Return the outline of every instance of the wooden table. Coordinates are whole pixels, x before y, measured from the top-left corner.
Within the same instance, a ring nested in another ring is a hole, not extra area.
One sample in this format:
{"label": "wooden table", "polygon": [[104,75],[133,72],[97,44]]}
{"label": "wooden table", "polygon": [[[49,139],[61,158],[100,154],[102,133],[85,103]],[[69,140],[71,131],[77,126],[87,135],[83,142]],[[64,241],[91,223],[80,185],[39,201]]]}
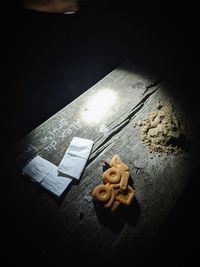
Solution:
{"label": "wooden table", "polygon": [[[28,247],[35,247],[51,262],[79,262],[88,261],[96,263],[115,261],[117,262],[129,260],[134,257],[150,245],[152,240],[165,221],[178,199],[191,175],[191,171],[195,164],[193,148],[197,142],[194,136],[190,152],[179,155],[164,155],[156,153],[150,153],[140,140],[139,128],[134,126],[139,120],[145,118],[149,112],[154,111],[158,101],[168,101],[172,103],[176,110],[183,112],[182,104],[173,95],[173,91],[165,84],[146,72],[140,70],[130,64],[125,64],[113,71],[74,101],[34,130],[16,145],[8,155],[6,168],[9,205],[10,214],[9,227],[16,229]],[[21,175],[21,168],[37,154],[58,166],[69,144],[74,136],[92,139],[94,143],[93,150],[79,183],[74,181],[60,199],[56,199],[47,192]],[[90,197],[91,191],[94,187],[102,182],[103,160],[109,160],[116,152],[120,155],[122,160],[129,166],[131,175],[136,193],[136,197],[132,205],[115,214],[99,211],[95,209]],[[102,102],[96,101],[95,96],[105,94]],[[98,111],[101,113],[96,113],[94,119],[93,114]],[[95,104],[91,105],[92,100]]]}

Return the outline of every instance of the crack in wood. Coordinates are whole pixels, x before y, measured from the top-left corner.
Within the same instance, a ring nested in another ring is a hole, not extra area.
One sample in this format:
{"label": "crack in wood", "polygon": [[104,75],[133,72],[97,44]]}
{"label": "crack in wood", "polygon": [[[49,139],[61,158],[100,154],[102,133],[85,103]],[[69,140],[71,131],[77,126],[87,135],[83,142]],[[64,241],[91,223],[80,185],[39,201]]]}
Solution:
{"label": "crack in wood", "polygon": [[[115,141],[115,139],[110,143],[102,149],[102,145],[103,146],[110,140],[115,136],[121,132],[133,119],[137,113],[141,110],[144,104],[149,98],[152,94],[153,94],[158,90],[159,86],[158,87],[153,90],[153,91],[149,93],[143,98],[141,100],[134,108],[132,108],[128,115],[127,115],[125,119],[124,119],[110,130],[110,133],[100,145],[96,147],[97,148],[92,152],[96,154],[89,160],[87,165],[88,165],[94,161],[109,145]],[[120,118],[126,113],[123,113],[123,115],[119,116],[118,119]],[[99,140],[103,139],[102,138],[102,137],[98,139]],[[117,120],[116,118],[115,122]]]}
{"label": "crack in wood", "polygon": [[146,90],[143,92],[143,96],[150,88],[157,86],[161,84],[162,80],[161,79],[157,79],[156,81],[148,86],[146,86]]}
{"label": "crack in wood", "polygon": [[92,153],[96,152],[94,156],[88,160],[87,164],[85,165],[87,166],[93,162],[102,152],[112,144],[115,140],[116,139],[113,140],[109,143],[106,145],[105,145],[107,142],[107,140],[100,145],[102,146],[99,146],[99,148],[103,146],[104,144],[105,146],[101,149],[97,149]]}
{"label": "crack in wood", "polygon": [[[148,94],[143,98],[141,99],[139,103],[137,103],[137,105],[133,107],[130,111],[130,112],[134,110],[135,110],[136,107],[140,105],[140,104],[145,102],[147,100],[146,97],[149,98],[151,94],[153,94],[160,86],[160,85],[155,88],[157,89],[155,89]],[[108,127],[113,124],[127,113],[127,111],[124,112],[110,123],[106,126]],[[145,88],[149,88],[141,95],[144,95],[146,91],[147,93],[148,89],[154,87],[153,84],[151,84]],[[100,137],[98,140],[101,139]],[[157,82],[153,83],[156,84],[156,83]]]}

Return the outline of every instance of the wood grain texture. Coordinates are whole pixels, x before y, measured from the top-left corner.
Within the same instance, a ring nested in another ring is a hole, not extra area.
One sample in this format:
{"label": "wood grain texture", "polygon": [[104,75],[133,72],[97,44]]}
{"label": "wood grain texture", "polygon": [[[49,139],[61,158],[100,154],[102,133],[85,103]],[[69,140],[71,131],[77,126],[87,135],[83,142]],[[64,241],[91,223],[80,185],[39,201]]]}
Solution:
{"label": "wood grain texture", "polygon": [[[190,151],[179,155],[164,155],[156,153],[149,153],[146,147],[141,142],[139,130],[135,125],[139,120],[147,117],[148,113],[154,110],[158,101],[166,101],[171,102],[177,112],[183,114],[184,110],[180,103],[170,94],[170,90],[166,84],[159,82],[157,78],[139,70],[128,64],[116,69],[74,101],[29,134],[14,147],[7,160],[7,184],[10,188],[9,196],[13,219],[10,224],[18,229],[19,233],[25,234],[28,242],[35,242],[42,248],[51,260],[66,261],[77,251],[77,257],[73,258],[74,263],[86,260],[94,263],[99,255],[99,261],[110,260],[118,260],[130,257],[130,253],[136,253],[149,245],[152,239],[160,228],[176,203],[186,184],[194,167],[193,152],[196,142],[195,136],[191,141]],[[57,165],[61,160],[73,136],[92,139],[95,143],[89,160],[79,183],[73,182],[61,199],[57,200],[44,190],[28,180],[21,175],[21,168],[37,154]],[[129,166],[131,177],[136,193],[136,197],[132,205],[121,209],[113,214],[94,206],[90,198],[91,191],[94,187],[102,182],[103,160],[109,160],[117,152],[122,160]],[[80,115],[87,107],[87,102],[96,94],[103,89],[109,89],[115,91],[117,98],[116,103],[105,115],[102,121],[96,123],[86,124]]]}

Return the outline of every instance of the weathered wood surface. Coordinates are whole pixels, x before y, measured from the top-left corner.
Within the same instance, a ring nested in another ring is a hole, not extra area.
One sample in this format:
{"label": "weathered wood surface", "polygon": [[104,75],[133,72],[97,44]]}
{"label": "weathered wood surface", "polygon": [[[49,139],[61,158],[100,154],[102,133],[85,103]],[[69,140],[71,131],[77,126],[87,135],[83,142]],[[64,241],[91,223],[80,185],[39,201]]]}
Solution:
{"label": "weathered wood surface", "polygon": [[[102,260],[107,259],[119,259],[147,246],[156,233],[160,228],[179,197],[190,176],[194,161],[192,161],[192,150],[195,143],[195,137],[192,144],[190,152],[179,155],[161,155],[154,153],[149,153],[146,147],[144,147],[141,141],[138,127],[134,127],[135,123],[144,118],[155,108],[158,101],[168,101],[172,103],[177,111],[181,112],[181,107],[164,84],[158,82],[156,78],[127,65],[116,69],[74,101],[33,131],[16,145],[13,151],[9,154],[7,171],[8,175],[7,183],[10,188],[8,192],[14,219],[10,223],[12,227],[16,227],[21,234],[25,236],[27,244],[34,242],[52,261],[59,258],[68,261],[70,256],[77,251],[77,258],[73,258],[74,262],[86,259],[95,260],[100,255]],[[32,158],[38,154],[58,166],[73,136],[92,139],[95,143],[92,153],[79,183],[73,183],[61,199],[57,200],[44,190],[28,180],[21,175],[21,168]],[[111,215],[95,209],[92,201],[88,197],[95,186],[102,182],[101,176],[103,171],[103,165],[102,160],[109,160],[116,152],[120,155],[123,161],[128,164],[136,193],[135,201],[130,207]],[[87,106],[88,101],[99,91],[104,89],[113,90],[116,94],[116,103],[106,114],[101,122],[89,124],[85,123],[80,115]]]}

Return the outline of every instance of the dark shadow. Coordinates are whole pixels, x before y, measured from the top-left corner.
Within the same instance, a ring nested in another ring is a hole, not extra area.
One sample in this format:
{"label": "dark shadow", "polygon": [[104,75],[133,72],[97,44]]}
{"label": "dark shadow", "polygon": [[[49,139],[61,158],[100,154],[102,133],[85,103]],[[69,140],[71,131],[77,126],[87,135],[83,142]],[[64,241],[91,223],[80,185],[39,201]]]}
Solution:
{"label": "dark shadow", "polygon": [[[140,211],[140,206],[138,202],[136,197],[135,196],[132,202],[129,206],[123,204],[118,207],[116,211],[112,212],[111,210],[106,208],[100,204],[94,201],[94,205],[98,220],[105,227],[106,227],[110,228],[113,232],[118,233],[123,229],[125,223],[131,224],[131,225],[135,226],[137,223],[139,217]],[[129,181],[129,185],[131,185],[134,189],[133,182],[133,181],[130,176]]]}
{"label": "dark shadow", "polygon": [[189,153],[191,149],[191,143],[189,139],[183,134],[180,134],[180,137],[177,139],[173,138],[175,139],[171,139],[169,143],[173,146],[177,146],[184,150],[184,151]]}
{"label": "dark shadow", "polygon": [[130,174],[128,184],[135,189],[134,186],[134,182]]}
{"label": "dark shadow", "polygon": [[95,210],[99,221],[102,225],[102,226],[110,228],[113,232],[118,233],[122,230],[125,224],[126,223],[130,224],[134,226],[136,225],[139,217],[140,211],[140,207],[138,202],[136,198],[134,198],[134,199],[130,206],[123,205],[119,206],[117,210],[113,212],[100,205],[95,202],[94,203]]}
{"label": "dark shadow", "polygon": [[104,164],[102,168],[103,168],[103,173],[108,169],[111,167],[108,162],[104,161],[103,162]]}

